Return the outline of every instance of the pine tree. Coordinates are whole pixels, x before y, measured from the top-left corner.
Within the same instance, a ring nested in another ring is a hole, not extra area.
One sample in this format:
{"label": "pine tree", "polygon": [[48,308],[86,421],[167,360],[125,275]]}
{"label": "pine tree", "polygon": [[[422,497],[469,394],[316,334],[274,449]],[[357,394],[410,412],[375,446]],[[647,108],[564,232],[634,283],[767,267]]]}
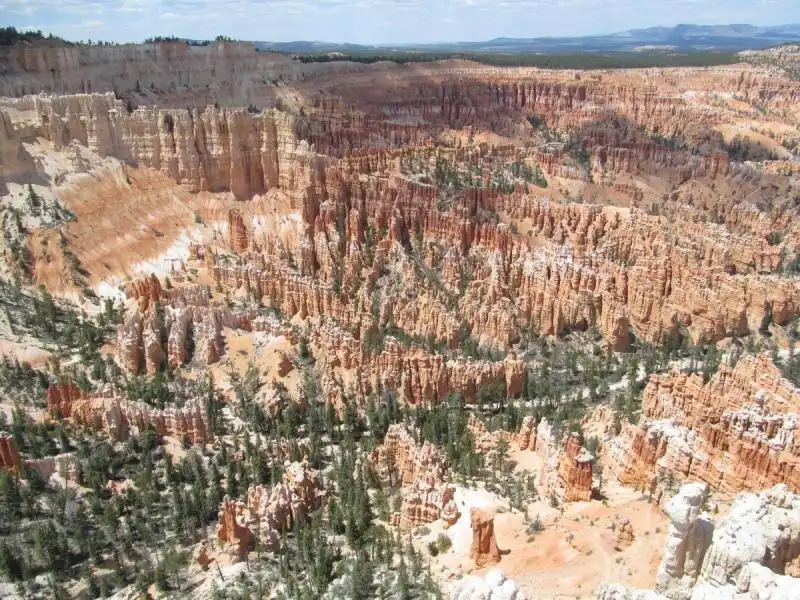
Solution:
{"label": "pine tree", "polygon": [[17,556],[6,542],[2,541],[0,544],[0,573],[7,579],[11,581],[19,581],[23,579],[25,574],[25,566],[22,558]]}
{"label": "pine tree", "polygon": [[355,600],[366,600],[373,597],[372,592],[373,578],[372,565],[364,551],[360,550],[356,555],[350,577],[350,592],[349,597]]}
{"label": "pine tree", "polygon": [[397,574],[397,597],[401,600],[410,600],[411,596],[410,589],[409,580],[404,557],[401,553]]}

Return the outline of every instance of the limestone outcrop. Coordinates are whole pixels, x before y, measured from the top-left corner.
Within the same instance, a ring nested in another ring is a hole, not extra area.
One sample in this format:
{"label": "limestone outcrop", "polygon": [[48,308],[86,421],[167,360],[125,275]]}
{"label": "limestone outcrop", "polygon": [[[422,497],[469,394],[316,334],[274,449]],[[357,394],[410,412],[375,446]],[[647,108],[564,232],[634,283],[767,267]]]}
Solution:
{"label": "limestone outcrop", "polygon": [[793,490],[800,490],[800,448],[794,439],[800,408],[800,391],[784,378],[767,355],[743,356],[733,369],[723,364],[705,385],[701,375],[687,375],[677,371],[651,377],[643,394],[642,405],[643,418],[639,426],[626,426],[620,436],[611,441],[608,453],[609,467],[622,483],[644,487],[660,497],[669,483],[693,479],[705,481],[714,489],[732,493],[744,490],[758,490],[783,482]]}
{"label": "limestone outcrop", "polygon": [[11,435],[0,431],[0,468],[9,470],[19,476],[23,476],[27,472],[35,473],[45,481],[49,480],[52,475],[57,474],[63,476],[66,481],[76,481],[78,466],[78,459],[75,451],[36,459],[28,459],[23,461]]}
{"label": "limestone outcrop", "polygon": [[44,481],[48,481],[55,473],[60,476],[66,481],[76,481],[77,479],[79,464],[79,460],[76,452],[69,452],[37,459],[31,459],[24,462],[26,468],[38,474]]}
{"label": "limestone outcrop", "polygon": [[494,515],[482,509],[476,508],[470,509],[470,523],[473,536],[470,551],[470,557],[478,568],[482,568],[486,566],[498,563],[501,557],[494,534]]}
{"label": "limestone outcrop", "polygon": [[[0,193],[17,198],[29,181],[80,217],[51,227],[61,251],[52,262],[36,232],[29,237],[37,283],[46,282],[71,247],[92,261],[66,260],[100,294],[117,295],[110,283],[144,268],[170,273],[171,286],[152,275],[129,282],[114,352],[126,376],[153,376],[168,369],[197,370],[230,358],[228,342],[278,354],[266,361],[280,379],[256,397],[271,419],[292,399],[311,404],[310,363],[320,380],[322,399],[337,411],[377,403],[431,406],[459,395],[467,407],[528,398],[533,411],[542,407],[526,390],[537,336],[599,332],[610,351],[625,351],[633,344],[707,344],[758,332],[771,333],[800,317],[800,212],[796,203],[798,81],[760,67],[581,71],[488,67],[465,61],[369,65],[338,61],[307,63],[235,43],[96,46],[52,41],[0,47]],[[702,508],[707,487],[727,494],[779,485],[800,492],[800,394],[766,357],[745,357],[734,368],[724,366],[708,381],[676,371],[651,377],[643,394],[641,424],[624,424],[621,434],[601,449],[606,467],[623,483],[647,489],[661,502],[690,480],[667,505],[672,523],[655,593],[677,600],[697,594],[784,594],[797,559],[794,497],[781,486],[749,499],[714,531]],[[444,453],[396,424],[367,459],[378,478],[402,495],[390,523],[407,530],[438,519],[453,525],[460,517]],[[61,379],[45,392],[50,416],[102,429],[115,441],[151,427],[160,435],[205,445],[214,437],[201,399],[159,409],[101,392],[87,394]],[[251,486],[244,497],[221,503],[218,539],[226,551],[241,560],[257,540],[274,550],[294,522],[320,508],[324,498],[320,476],[297,462],[275,487]],[[538,456],[540,493],[558,503],[590,500],[594,460],[577,436],[561,437],[547,421],[526,417],[518,432],[491,431],[472,414],[466,424],[478,451],[490,456],[507,444]],[[72,454],[21,463],[8,436],[0,438],[0,466],[71,476],[77,468]],[[474,510],[472,556],[479,568],[500,560],[491,515]],[[7,217],[6,256],[17,270],[16,245],[44,222],[27,213],[18,226]],[[473,581],[467,595],[513,598],[517,590],[493,573],[484,586]],[[110,214],[122,205],[118,245],[103,240],[114,227],[95,228],[98,206]],[[148,209],[129,216],[135,189],[153,184]],[[615,531],[620,550],[634,542],[632,522],[620,520]],[[608,599],[648,596],[606,586]],[[294,441],[281,440],[276,456],[297,455]],[[729,137],[748,126],[757,143]],[[107,180],[119,181],[114,193],[94,193]],[[287,339],[266,341],[262,332],[279,332]],[[355,477],[369,471],[362,456]],[[300,337],[302,358],[291,359]],[[133,236],[140,251],[128,253]]]}
{"label": "limestone outcrop", "polygon": [[391,424],[388,429],[382,444],[374,449],[370,456],[370,461],[377,474],[381,479],[403,487],[429,475],[436,479],[442,479],[446,473],[447,461],[443,454],[434,446],[427,442],[418,444],[409,430],[403,424]]}
{"label": "limestone outcrop", "polygon": [[468,418],[467,427],[472,437],[476,451],[491,454],[501,442],[510,446],[510,443],[513,438],[512,434],[503,430],[499,430],[490,432],[482,421],[474,415],[471,411]]}
{"label": "limestone outcrop", "polygon": [[[294,237],[267,231],[240,208],[227,210],[228,247],[243,253],[252,246],[283,260],[262,269],[254,288],[289,316],[324,314],[352,328],[357,335],[391,323],[410,334],[456,347],[465,329],[479,342],[504,347],[517,342],[521,326],[551,335],[596,326],[614,349],[628,347],[631,334],[655,343],[673,342],[686,335],[696,342],[711,342],[756,331],[766,322],[785,324],[800,312],[800,283],[770,276],[784,269],[797,244],[790,206],[767,214],[741,203],[719,208],[726,229],[715,227],[719,215],[701,208],[682,190],[668,205],[677,207],[673,219],[593,204],[560,204],[548,194],[469,187],[447,211],[436,208],[437,189],[394,174],[386,155],[411,142],[415,154],[431,141],[425,127],[384,123],[369,90],[360,89],[352,103],[376,111],[362,123],[365,131],[342,130],[337,113],[321,106],[319,112],[304,118],[274,109],[257,114],[230,108],[128,110],[110,94],[8,99],[6,109],[35,115],[28,137],[44,137],[60,148],[75,141],[97,152],[157,170],[191,191],[230,192],[240,200],[279,189],[301,218]],[[693,115],[698,141],[714,150],[699,156],[687,149],[673,150],[629,126],[623,128],[632,138],[620,139],[619,122],[607,114],[572,112],[579,88],[606,107],[619,90],[581,84],[570,91],[557,82],[529,83],[487,82],[474,74],[444,88],[471,95],[456,102],[497,104],[491,89],[510,95],[506,109],[526,114],[541,109],[552,113],[551,126],[577,127],[597,175],[636,174],[642,165],[655,164],[681,184],[694,178],[759,178],[761,174],[742,170],[722,153],[722,141],[706,117],[694,114],[692,105],[679,100],[671,109]],[[382,297],[378,323],[372,323],[370,295],[383,263],[394,263],[413,287],[418,281],[423,292],[412,297],[392,292]],[[460,158],[527,160],[547,166],[556,156],[553,174],[579,169],[564,151],[529,156],[501,148],[485,148]],[[442,270],[442,289],[433,289],[404,255],[418,231],[420,240],[453,246],[451,251],[426,251],[425,262]],[[669,118],[675,135],[687,125],[668,111],[643,122],[636,89],[626,88],[624,99],[612,104],[639,125],[664,131],[660,118]],[[439,123],[441,99],[435,100],[436,111],[423,110],[419,104],[434,101],[428,81],[412,85],[413,116]],[[163,360],[154,344],[141,345],[134,326],[126,364]],[[242,282],[242,272],[256,265],[219,265],[214,279],[224,285]],[[481,218],[487,210],[528,226],[528,236],[515,235],[507,224]],[[515,396],[522,380],[518,371],[504,373],[509,396]],[[470,108],[469,119],[497,118],[496,113]],[[413,394],[434,395],[438,388],[421,385]],[[471,283],[462,292],[458,273],[470,273]],[[22,145],[21,131],[9,131],[9,138]],[[289,257],[296,270],[282,268]],[[400,99],[392,110],[404,111]],[[784,235],[789,242],[770,243]],[[407,386],[417,387],[410,374]]]}
{"label": "limestone outcrop", "polygon": [[[421,202],[428,195],[393,180],[398,189],[344,187],[339,194],[370,199],[350,213],[357,226],[343,229],[322,219],[335,209],[329,201],[308,208],[308,244],[298,248],[300,277],[272,267],[266,269],[218,267],[214,279],[234,288],[244,284],[266,297],[288,315],[331,316],[359,333],[391,321],[406,332],[425,338],[431,336],[451,346],[458,345],[459,321],[436,297],[425,293],[412,297],[394,294],[383,298],[375,326],[366,299],[334,295],[332,286],[306,278],[312,274],[330,282],[336,264],[342,261],[355,286],[360,285],[364,268],[380,269],[379,263],[403,261],[396,246],[384,243],[412,238],[415,227],[428,240],[460,239],[461,251],[444,255],[444,277],[472,268],[469,253],[484,256],[484,266],[476,271],[474,284],[457,306],[475,338],[503,346],[515,342],[520,325],[551,335],[596,325],[613,348],[626,349],[631,333],[655,343],[671,342],[687,334],[695,342],[709,342],[758,330],[766,319],[783,325],[799,312],[800,288],[795,282],[765,277],[782,265],[781,250],[750,231],[733,234],[724,239],[703,225],[691,223],[681,227],[634,211],[624,219],[597,206],[563,206],[544,198],[514,192],[510,196],[484,190],[470,191],[454,213],[436,214]],[[533,222],[536,237],[546,243],[535,246],[512,235],[504,225],[475,224],[479,206]],[[388,227],[387,214],[393,214],[398,206],[415,211],[419,217],[392,217],[396,231],[383,240],[370,265],[364,263],[367,254],[364,221]],[[522,379],[514,370],[506,376],[507,392],[513,397],[520,390]],[[422,389],[423,397],[441,391],[436,380]],[[371,196],[381,191],[395,200],[393,206]],[[410,269],[403,272],[410,286],[420,278]],[[343,237],[347,239],[344,252],[332,251]],[[492,303],[475,301],[486,296]],[[400,194],[421,194],[407,199]],[[457,277],[447,283],[457,287]]]}
{"label": "limestone outcrop", "polygon": [[[236,42],[216,42],[207,46],[191,47],[181,41],[177,42],[109,45],[86,45],[50,43],[38,45],[20,45],[3,47],[0,59],[6,67],[6,75],[0,88],[0,95],[15,96],[30,93],[74,93],[84,91],[123,91],[130,93],[138,88],[147,101],[171,96],[191,104],[232,103],[242,105],[265,102],[263,96],[271,86],[264,85],[263,73],[267,72],[277,81],[290,82],[315,69],[310,67],[299,70],[295,62],[281,55],[257,52],[253,44]],[[190,93],[181,93],[177,82],[184,82]],[[214,93],[208,88],[212,82],[222,88]]]}
{"label": "limestone outcrop", "polygon": [[705,555],[710,545],[713,526],[708,517],[703,515],[703,506],[709,490],[705,484],[685,484],[677,495],[671,499],[666,508],[671,520],[663,557],[657,573],[655,589],[669,598],[689,598],[693,586],[699,576]]}
{"label": "limestone outcrop", "polygon": [[466,576],[452,583],[450,589],[450,600],[525,600],[526,597],[514,580],[506,578],[500,570],[495,569],[488,572],[484,577],[473,575]]}
{"label": "limestone outcrop", "polygon": [[473,401],[479,388],[495,383],[503,385],[507,397],[520,396],[525,369],[523,362],[511,355],[504,360],[495,362],[471,360],[461,358],[448,360],[442,355],[430,354],[419,348],[408,348],[396,341],[387,338],[382,351],[378,354],[371,353],[363,342],[340,330],[326,327],[312,339],[322,348],[321,366],[330,371],[338,367],[356,370],[357,380],[350,387],[358,394],[368,395],[380,387],[397,390],[405,401],[414,404],[429,401],[442,401],[451,393],[461,394],[467,401]]}
{"label": "limestone outcrop", "polygon": [[241,253],[247,250],[249,245],[248,234],[248,230],[239,211],[235,209],[231,209],[228,214],[228,223],[229,245],[234,252]]}
{"label": "limestone outcrop", "polygon": [[129,303],[122,323],[117,329],[117,362],[127,371],[134,374],[145,372],[152,375],[168,363],[171,368],[178,368],[192,361],[206,365],[215,363],[225,355],[226,349],[223,328],[247,332],[266,332],[295,341],[295,335],[291,327],[269,316],[261,315],[255,310],[233,310],[227,306],[212,302],[208,288],[202,285],[177,287],[169,290],[162,288],[157,278],[151,277],[132,281],[125,289]]}
{"label": "limestone outcrop", "polygon": [[520,450],[534,449],[535,443],[536,445],[535,421],[533,417],[529,415],[524,417],[518,432],[514,438],[514,442]]}
{"label": "limestone outcrop", "polygon": [[783,483],[761,493],[741,493],[734,501],[729,514],[716,526],[702,507],[708,488],[703,482],[683,485],[666,506],[671,519],[664,556],[658,571],[655,591],[629,590],[618,584],[602,584],[596,594],[599,600],[739,600],[754,598],[773,600],[783,600],[796,597],[800,587],[800,580],[785,574],[800,554],[800,497],[791,493]]}
{"label": "limestone outcrop", "polygon": [[217,108],[209,104],[203,110],[141,108],[129,113],[124,102],[115,98],[113,92],[65,96],[33,96],[7,101],[15,109],[35,111],[38,133],[60,149],[75,140],[102,156],[110,156],[151,168],[164,174],[191,191],[229,191],[242,200],[280,185],[279,172],[285,184],[291,183],[296,169],[288,164],[281,167],[281,158],[295,153],[308,154],[308,145],[300,143],[295,136],[293,118],[287,113],[272,110],[255,115],[242,108]]}
{"label": "limestone outcrop", "polygon": [[596,600],[667,600],[664,596],[652,590],[635,589],[631,589],[621,584],[617,583],[603,582],[599,587],[596,593]]}
{"label": "limestone outcrop", "polygon": [[797,597],[800,592],[800,582],[796,578],[778,574],[766,567],[756,562],[749,562],[742,568],[734,584],[730,584],[722,587],[707,583],[700,583],[693,591],[692,600],[734,600],[756,598],[760,600],[790,600]]}
{"label": "limestone outcrop", "polygon": [[755,563],[777,573],[783,573],[786,565],[800,556],[800,496],[790,493],[785,485],[779,485],[758,494],[747,493],[737,496],[729,514],[714,530],[712,543],[705,555],[700,574],[701,580],[711,586],[735,585],[744,567],[749,563]]}
{"label": "limestone outcrop", "polygon": [[454,485],[428,477],[423,477],[412,484],[402,489],[400,510],[392,513],[390,517],[391,524],[403,530],[409,530],[442,519],[447,526],[454,525],[460,515],[454,499],[455,491]]}

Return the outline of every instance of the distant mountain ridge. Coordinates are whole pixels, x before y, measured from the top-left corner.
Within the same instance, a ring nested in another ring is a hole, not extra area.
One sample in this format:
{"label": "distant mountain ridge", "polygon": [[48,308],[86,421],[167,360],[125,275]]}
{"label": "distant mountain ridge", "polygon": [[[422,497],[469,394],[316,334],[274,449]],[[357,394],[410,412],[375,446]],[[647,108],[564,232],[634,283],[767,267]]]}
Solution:
{"label": "distant mountain ridge", "polygon": [[713,25],[682,24],[672,27],[662,26],[629,30],[611,34],[574,37],[497,38],[481,42],[454,42],[450,43],[366,45],[344,44],[316,41],[270,42],[256,41],[257,48],[293,53],[323,53],[338,52],[349,54],[382,51],[409,51],[518,54],[525,53],[618,52],[627,52],[644,50],[709,51],[724,51],[731,52],[761,49],[788,42],[800,41],[800,24],[790,24],[764,27],[745,24]]}

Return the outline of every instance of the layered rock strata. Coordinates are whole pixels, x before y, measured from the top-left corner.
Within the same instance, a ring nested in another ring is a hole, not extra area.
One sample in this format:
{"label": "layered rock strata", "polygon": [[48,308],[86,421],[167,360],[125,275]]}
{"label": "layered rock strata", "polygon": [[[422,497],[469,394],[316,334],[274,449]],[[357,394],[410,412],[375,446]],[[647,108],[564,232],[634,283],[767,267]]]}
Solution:
{"label": "layered rock strata", "polygon": [[218,513],[217,540],[223,551],[230,555],[237,560],[244,560],[252,547],[253,541],[253,534],[247,525],[247,507],[246,503],[226,497],[220,505]]}
{"label": "layered rock strata", "polygon": [[539,482],[547,496],[563,502],[589,501],[592,493],[594,457],[580,444],[580,440],[575,436],[569,436],[560,444],[554,438],[550,424],[544,418],[535,428],[533,416],[526,416],[520,426],[520,430],[515,434],[501,430],[489,432],[483,422],[470,413],[467,426],[474,441],[475,450],[486,454],[486,460],[490,462],[500,443],[523,450],[529,450],[537,453],[542,463],[542,467],[539,473]]}
{"label": "layered rock strata", "polygon": [[382,444],[375,448],[370,455],[370,462],[378,475],[383,480],[401,487],[417,481],[424,476],[431,475],[438,479],[443,479],[447,470],[447,461],[443,454],[433,445],[428,442],[417,443],[410,431],[403,424],[391,424],[388,429]]}
{"label": "layered rock strata", "polygon": [[190,46],[181,41],[159,43],[96,45],[46,43],[5,46],[0,54],[5,71],[0,94],[7,96],[44,92],[71,93],[86,91],[123,91],[147,102],[170,97],[183,106],[218,102],[245,105],[264,102],[263,94],[271,87],[265,84],[265,72],[271,81],[285,83],[295,81],[317,70],[325,72],[331,69],[317,69],[311,64],[299,69],[297,63],[282,55],[257,52],[253,44],[240,42],[215,42],[207,46]]}
{"label": "layered rock strata", "polygon": [[214,364],[225,352],[225,344],[222,332],[224,327],[247,331],[258,329],[261,322],[254,314],[234,312],[226,306],[214,305],[210,303],[208,291],[204,286],[184,287],[164,291],[156,278],[133,281],[126,290],[128,298],[137,301],[129,306],[117,333],[117,362],[133,375],[145,371],[151,375],[165,367],[167,361],[172,368],[176,368],[196,358],[204,364]]}
{"label": "layered rock strata", "polygon": [[444,356],[425,352],[421,348],[407,347],[394,340],[386,339],[382,353],[375,354],[367,349],[365,343],[337,329],[326,327],[313,334],[312,341],[321,348],[320,366],[331,375],[323,384],[328,389],[330,400],[338,387],[343,387],[336,382],[335,371],[340,368],[354,373],[355,379],[348,377],[350,383],[346,390],[362,397],[366,397],[379,388],[396,390],[406,402],[413,404],[443,401],[450,393],[461,394],[468,403],[474,400],[480,388],[495,383],[502,384],[508,397],[517,397],[521,392],[525,370],[524,363],[511,354],[505,360],[494,362],[472,360],[460,358],[448,359]]}
{"label": "layered rock strata", "polygon": [[18,476],[22,476],[27,472],[32,472],[40,477],[45,481],[49,480],[52,475],[57,474],[61,475],[66,480],[73,481],[77,478],[78,460],[76,453],[71,452],[35,459],[22,460],[11,435],[0,431],[0,468],[6,469]]}
{"label": "layered rock strata", "polygon": [[[676,223],[635,211],[610,210],[598,205],[559,205],[547,195],[470,188],[458,196],[449,211],[436,209],[437,188],[394,175],[375,177],[360,171],[375,168],[357,146],[374,137],[375,152],[417,141],[410,126],[401,130],[366,119],[352,124],[376,129],[354,139],[338,130],[340,120],[324,110],[308,119],[273,110],[254,115],[243,109],[138,109],[130,113],[110,93],[67,97],[29,97],[7,101],[8,111],[35,114],[34,124],[8,131],[9,144],[22,146],[23,129],[32,137],[42,136],[60,148],[75,141],[102,155],[110,155],[158,170],[192,191],[230,191],[239,199],[279,189],[301,217],[295,242],[277,245],[281,236],[259,232],[239,209],[228,213],[229,245],[238,252],[273,247],[291,255],[301,274],[275,281],[276,272],[265,272],[258,287],[288,314],[325,314],[360,331],[370,310],[369,298],[353,299],[353,291],[366,280],[369,294],[382,265],[398,246],[408,248],[419,231],[424,242],[457,243],[443,261],[445,292],[429,290],[412,298],[394,293],[383,299],[381,327],[390,321],[412,334],[458,346],[463,319],[473,337],[487,344],[507,347],[519,339],[518,329],[528,327],[552,335],[596,325],[615,349],[626,349],[632,335],[661,344],[687,335],[699,343],[755,331],[770,321],[784,325],[800,311],[800,288],[796,282],[767,276],[784,268],[797,243],[790,208],[774,219],[743,220],[744,202],[724,215],[726,227],[680,215]],[[580,130],[582,148],[592,152],[597,170],[632,173],[636,161],[651,162],[698,177],[744,177],[719,151],[696,157],[690,150],[671,150],[649,139],[619,140],[612,110],[627,111],[637,94],[627,89],[624,102],[608,105],[614,95],[584,83],[569,91],[559,83],[510,85],[508,81],[489,83],[470,77],[451,89],[467,88],[477,102],[497,103],[489,89],[503,89],[510,110],[549,110],[554,116],[572,112],[574,99],[584,93],[610,110]],[[526,223],[528,236],[516,235],[506,223],[480,218],[488,210]],[[466,271],[475,277],[462,298],[448,297],[459,288],[451,276]],[[143,340],[141,354],[162,361],[152,340]],[[697,139],[718,146],[722,141],[705,130]],[[435,112],[422,111],[417,117],[438,121],[440,98]],[[216,275],[223,283],[240,276],[225,271]],[[341,278],[341,298],[333,291],[335,278]],[[777,234],[792,242],[771,243]],[[484,113],[469,111],[471,121]],[[692,107],[679,100],[681,111]],[[368,96],[359,102],[372,106]],[[640,121],[639,109],[630,111]]]}
{"label": "layered rock strata", "polygon": [[38,474],[44,481],[48,481],[53,475],[58,475],[66,481],[76,481],[79,467],[79,460],[75,451],[46,457],[39,459],[26,460],[24,464],[26,468],[31,470]]}
{"label": "layered rock strata", "polygon": [[140,435],[149,428],[153,428],[159,437],[170,437],[180,440],[186,439],[193,444],[204,444],[213,440],[214,436],[210,426],[204,403],[197,400],[189,400],[181,407],[167,404],[164,409],[158,409],[144,403],[116,398],[86,398],[72,404],[71,419],[77,424],[89,427],[96,427],[107,432],[111,438],[117,441],[125,440],[132,431]]}
{"label": "layered rock strata", "polygon": [[717,490],[733,493],[743,490],[757,490],[784,482],[791,490],[800,490],[800,447],[794,437],[800,410],[800,391],[784,378],[767,355],[743,356],[733,369],[723,364],[705,385],[701,375],[687,375],[677,371],[651,377],[643,394],[642,405],[643,419],[639,426],[626,426],[620,436],[611,441],[607,455],[610,468],[622,483],[645,488],[660,496],[668,487],[687,479],[701,479]]}
{"label": "layered rock strata", "polygon": [[65,380],[48,386],[45,393],[45,397],[49,414],[54,417],[59,416],[66,418],[70,418],[73,403],[86,396],[69,380]]}

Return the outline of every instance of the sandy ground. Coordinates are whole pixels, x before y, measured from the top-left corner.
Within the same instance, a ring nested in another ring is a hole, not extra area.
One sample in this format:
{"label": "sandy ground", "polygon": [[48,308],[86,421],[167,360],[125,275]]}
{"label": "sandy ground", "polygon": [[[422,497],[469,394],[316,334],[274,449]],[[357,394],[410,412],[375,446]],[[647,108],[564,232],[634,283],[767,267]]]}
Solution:
{"label": "sandy ground", "polygon": [[[634,490],[610,482],[606,488],[607,500],[565,504],[562,509],[554,509],[544,500],[530,503],[527,508],[531,522],[538,515],[544,528],[542,532],[528,534],[524,514],[510,509],[507,501],[483,489],[457,488],[455,499],[461,514],[458,522],[446,531],[441,520],[429,525],[430,534],[415,539],[416,546],[427,555],[426,545],[444,531],[454,543],[449,551],[432,559],[432,571],[443,581],[449,581],[469,573],[483,573],[489,569],[476,570],[469,556],[472,535],[469,520],[470,508],[477,507],[495,512],[495,536],[503,554],[500,564],[488,568],[499,568],[505,576],[514,579],[529,598],[560,600],[580,598],[593,599],[597,588],[602,581],[617,581],[633,587],[652,588],[660,561],[669,522],[667,517]],[[630,518],[636,537],[634,544],[622,552],[615,550],[616,536],[611,526],[618,517]],[[516,469],[529,468],[534,461],[532,452],[519,453],[520,464]]]}
{"label": "sandy ground", "polygon": [[[61,199],[77,216],[77,220],[69,225],[67,232],[68,244],[89,274],[93,284],[110,277],[136,275],[135,265],[145,263],[142,268],[147,269],[146,261],[162,254],[172,248],[176,257],[179,250],[188,245],[184,237],[185,232],[194,223],[193,203],[199,200],[160,173],[148,169],[127,167],[126,171],[128,182],[119,171],[93,172],[71,186],[61,194]],[[115,205],[114,211],[107,210],[109,205]]]}
{"label": "sandy ground", "polygon": [[21,362],[28,362],[34,367],[41,367],[47,364],[51,356],[50,352],[41,348],[28,344],[12,341],[8,339],[0,339],[0,357],[5,356],[10,358],[15,357]]}
{"label": "sandy ground", "polygon": [[220,361],[208,367],[214,378],[216,386],[232,401],[233,397],[229,374],[232,369],[243,377],[250,363],[258,368],[262,384],[268,384],[276,380],[284,384],[292,397],[297,397],[301,380],[301,374],[297,368],[292,369],[289,373],[282,377],[277,372],[284,353],[290,356],[294,356],[294,350],[290,341],[283,336],[275,336],[262,332],[247,332],[230,330],[226,328],[223,332],[226,342],[226,353]]}

